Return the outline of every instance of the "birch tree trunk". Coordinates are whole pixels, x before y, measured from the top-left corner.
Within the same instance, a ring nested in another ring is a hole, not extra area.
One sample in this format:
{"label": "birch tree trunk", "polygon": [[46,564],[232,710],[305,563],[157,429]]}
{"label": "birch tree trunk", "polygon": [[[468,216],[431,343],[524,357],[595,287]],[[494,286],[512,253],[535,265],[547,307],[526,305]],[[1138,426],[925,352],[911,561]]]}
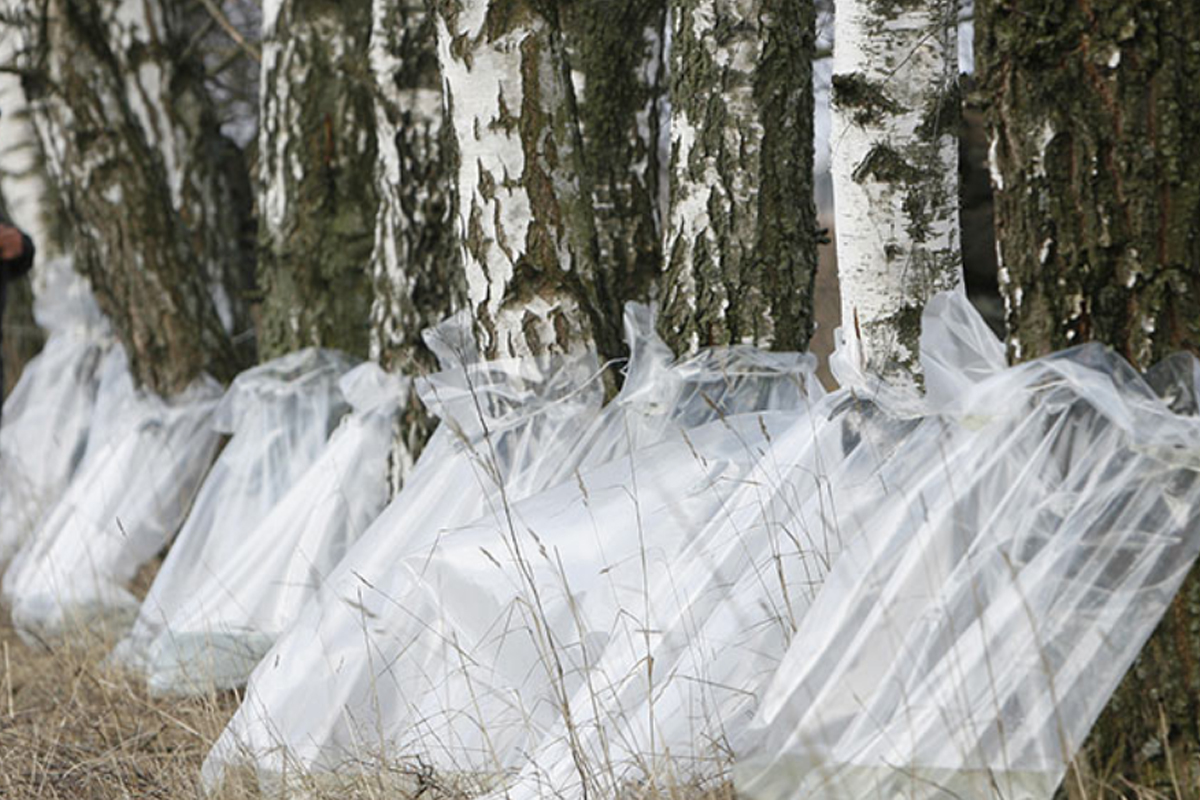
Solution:
{"label": "birch tree trunk", "polygon": [[835,201],[836,237],[844,336],[864,369],[902,384],[920,380],[917,353],[921,310],[929,297],[942,290],[963,289],[959,236],[957,146],[960,100],[957,88],[957,3],[946,0],[912,3],[895,0],[837,0],[832,95],[832,173]]}
{"label": "birch tree trunk", "polygon": [[[450,190],[452,145],[447,142],[434,19],[426,11],[425,0],[373,0],[369,66],[374,79],[375,132],[379,148],[374,181],[379,200],[370,270],[373,289],[370,356],[385,368],[416,376],[438,366],[422,341],[421,332],[442,320],[463,303],[462,273],[453,224],[453,204]],[[417,458],[435,423],[415,395],[398,422],[390,472],[396,489]]]}
{"label": "birch tree trunk", "polygon": [[372,15],[372,0],[278,0],[265,6],[259,146],[260,218],[259,280],[264,292],[259,340],[264,359],[310,345],[334,347],[364,358],[368,354],[371,305],[371,275],[369,269],[378,201],[373,178],[376,161],[375,118],[368,52]]}
{"label": "birch tree trunk", "polygon": [[469,307],[475,314],[481,351],[490,358],[569,350],[595,343],[604,356],[619,352],[618,320],[605,318],[597,298],[598,251],[575,104],[554,6],[529,0],[436,0],[439,57],[457,154],[456,175],[459,238]]}
{"label": "birch tree trunk", "polygon": [[[977,49],[983,95],[993,98],[988,115],[1002,289],[1006,300],[1010,353],[1020,360],[1093,339],[1109,344],[1143,369],[1179,348],[1200,353],[1200,105],[1195,100],[1200,78],[1200,5],[1169,0],[1130,4],[1107,0],[1048,6],[1035,13],[1015,13],[1006,0],[980,2]],[[1076,774],[1065,781],[1069,795],[1089,798],[1125,796],[1132,784],[1170,796],[1194,797],[1200,778],[1200,575],[1195,569],[1095,727]]]}
{"label": "birch tree trunk", "polygon": [[816,215],[813,200],[813,126],[812,62],[815,39],[815,12],[812,3],[801,0],[673,0],[670,66],[671,129],[670,204],[666,235],[665,301],[659,331],[679,351],[710,344],[752,342],[787,349],[804,349],[811,333],[813,285],[816,272]]}
{"label": "birch tree trunk", "polygon": [[648,301],[655,290],[662,270],[661,197],[666,188],[661,143],[667,133],[666,0],[573,0],[560,5],[560,14],[582,134],[584,160],[589,177],[598,243],[597,295],[607,318],[618,318],[628,300]]}
{"label": "birch tree trunk", "polygon": [[9,9],[16,12],[29,49],[24,64],[26,91],[36,112],[34,119],[50,173],[73,224],[78,266],[90,279],[99,302],[125,344],[137,380],[164,394],[175,393],[204,371],[228,380],[245,360],[238,357],[229,332],[248,325],[241,270],[241,213],[238,190],[240,155],[219,133],[203,85],[203,67],[188,53],[175,6],[156,0],[46,0],[44,8],[31,9],[10,0]]}

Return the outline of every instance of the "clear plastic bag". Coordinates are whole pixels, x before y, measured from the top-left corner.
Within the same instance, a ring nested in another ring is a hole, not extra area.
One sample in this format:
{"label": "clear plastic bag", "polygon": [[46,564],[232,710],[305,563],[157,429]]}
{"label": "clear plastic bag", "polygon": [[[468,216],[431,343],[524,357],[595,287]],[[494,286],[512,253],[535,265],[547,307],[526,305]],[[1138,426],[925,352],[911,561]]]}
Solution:
{"label": "clear plastic bag", "polygon": [[[1193,533],[1200,517],[1200,419],[1178,413],[1119,357],[1095,344],[990,373],[980,365],[995,363],[995,344],[970,345],[975,334],[946,320],[969,316],[963,299],[945,296],[926,311],[923,363],[941,360],[944,370],[928,369],[930,410],[889,461],[888,497],[859,526],[801,625],[739,749],[742,760],[735,773],[740,794],[766,800],[960,797],[1049,800],[1086,735],[1189,571],[1200,545]],[[1188,357],[1151,374],[1151,382],[1180,409],[1194,412],[1196,364]]]}
{"label": "clear plastic bag", "polygon": [[103,628],[118,633],[132,622],[140,604],[126,587],[138,570],[167,544],[178,529],[214,457],[220,438],[211,428],[211,419],[223,391],[217,382],[205,377],[170,402],[135,389],[123,348],[116,344],[107,356],[87,452],[68,489],[12,563],[3,582],[16,630],[29,642],[44,642],[87,628]]}
{"label": "clear plastic bag", "polygon": [[341,422],[312,466],[291,486],[261,522],[224,553],[221,561],[209,561],[210,572],[166,623],[166,630],[151,643],[148,658],[150,687],[158,692],[197,692],[241,686],[253,668],[380,511],[388,499],[387,467],[397,412],[407,402],[408,380],[386,373],[372,362],[357,366],[341,378],[338,386],[353,410]]}
{"label": "clear plastic bag", "polygon": [[[264,776],[303,754],[286,753],[286,731],[294,731],[301,741],[314,731],[337,729],[342,697],[352,695],[370,671],[369,663],[357,660],[362,638],[355,635],[363,613],[372,613],[355,605],[359,592],[374,581],[386,582],[398,555],[423,551],[453,530],[486,513],[499,514],[507,501],[525,496],[570,474],[572,447],[595,420],[604,395],[595,355],[588,353],[486,362],[479,361],[471,337],[469,316],[459,315],[425,334],[444,370],[415,382],[422,399],[441,422],[398,495],[349,552],[256,669],[248,683],[245,700],[205,763],[205,781],[217,782],[228,766],[261,760]],[[269,717],[257,712],[269,706],[275,712]]]}
{"label": "clear plastic bag", "polygon": [[70,260],[56,259],[40,268],[46,283],[35,299],[34,317],[49,335],[42,351],[26,366],[0,414],[0,565],[7,564],[64,492],[82,457],[93,418],[93,409],[99,382],[98,367],[113,338],[83,279],[74,273]]}
{"label": "clear plastic bag", "polygon": [[[644,532],[639,539],[610,533],[604,549],[617,566],[604,572],[638,589],[609,597],[610,592],[583,591],[572,616],[582,624],[581,647],[603,645],[587,655],[579,685],[565,705],[571,711],[548,731],[501,793],[507,798],[618,796],[631,786],[668,795],[683,785],[697,792],[728,777],[733,734],[745,727],[757,708],[757,698],[786,653],[796,628],[843,546],[847,530],[885,493],[879,481],[880,466],[913,423],[885,419],[874,406],[842,390],[825,397],[815,392],[808,408],[759,414],[765,434],[756,439],[753,424],[737,436],[754,455],[741,474],[729,474],[717,508],[700,511],[683,535],[665,536],[671,527],[654,515],[638,521]],[[684,469],[687,461],[661,461],[638,474],[641,480]],[[677,506],[698,503],[679,494],[670,501]],[[610,510],[591,503],[604,519],[613,518]],[[647,567],[639,563],[646,553],[652,556]]]}
{"label": "clear plastic bag", "polygon": [[[346,561],[350,564],[255,671],[244,703],[205,764],[206,781],[215,783],[229,763],[252,762],[267,779],[295,769],[333,770],[365,760],[388,762],[399,754],[420,752],[421,762],[470,769],[494,762],[501,750],[510,758],[557,718],[555,708],[544,701],[557,689],[533,673],[542,662],[519,619],[526,601],[521,576],[552,588],[543,595],[559,628],[570,620],[569,605],[553,588],[561,585],[548,541],[571,542],[570,566],[593,580],[604,566],[608,531],[634,533],[639,506],[670,527],[676,540],[719,508],[727,480],[756,462],[753,441],[760,441],[771,425],[756,407],[804,405],[815,391],[814,360],[804,356],[762,353],[746,348],[709,352],[676,364],[653,332],[653,319],[645,308],[633,306],[626,316],[633,358],[622,393],[598,416],[594,399],[572,426],[541,432],[536,463],[556,471],[539,477],[540,491],[522,474],[495,470],[491,456],[509,451],[493,425],[472,460],[485,477],[504,474],[504,493],[470,516],[412,535],[398,516],[390,520],[392,535],[373,547],[370,532]],[[448,480],[423,485],[419,468],[393,508],[453,497],[462,504],[469,494]],[[513,701],[520,680],[533,680],[528,696],[535,713]],[[654,476],[631,494],[629,474],[643,469]],[[372,529],[385,532],[391,508]],[[544,407],[544,391],[527,402]],[[506,636],[505,622],[517,626]]]}
{"label": "clear plastic bag", "polygon": [[153,678],[152,646],[160,636],[171,636],[169,625],[177,613],[213,578],[245,539],[322,452],[331,431],[348,408],[338,388],[338,379],[352,366],[347,357],[334,351],[310,349],[293,353],[254,368],[238,376],[214,412],[213,430],[232,436],[204,481],[178,536],[142,604],[131,632],[121,641],[113,655],[116,660]]}

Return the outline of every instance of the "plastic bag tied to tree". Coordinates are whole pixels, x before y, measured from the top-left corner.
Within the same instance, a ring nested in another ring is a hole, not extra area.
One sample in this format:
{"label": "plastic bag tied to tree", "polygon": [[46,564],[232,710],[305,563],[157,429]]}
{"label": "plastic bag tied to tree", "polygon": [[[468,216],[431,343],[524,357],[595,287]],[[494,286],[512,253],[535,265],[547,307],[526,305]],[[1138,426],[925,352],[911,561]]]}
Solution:
{"label": "plastic bag tied to tree", "polygon": [[124,350],[119,344],[111,347],[101,369],[102,376],[85,454],[66,491],[15,558],[4,576],[4,593],[17,631],[28,641],[45,641],[89,628],[106,630],[110,635],[122,633],[134,619],[139,603],[128,587],[140,568],[169,543],[181,524],[216,453],[219,438],[210,423],[223,390],[215,380],[204,376],[170,401],[135,387]]}
{"label": "plastic bag tied to tree", "polygon": [[109,326],[98,309],[84,279],[76,274],[69,259],[56,259],[39,268],[45,276],[45,286],[35,297],[34,314],[37,324],[49,333],[42,351],[26,366],[0,414],[0,565],[9,562],[65,490],[82,457],[91,424],[99,377],[97,371],[101,360],[113,341]]}
{"label": "plastic bag tied to tree", "polygon": [[333,428],[348,409],[337,383],[352,365],[347,357],[335,351],[308,349],[293,353],[246,371],[235,379],[214,414],[212,429],[231,437],[207,476],[175,542],[141,606],[132,631],[117,646],[114,659],[147,675],[152,688],[159,688],[153,680],[161,664],[170,676],[176,663],[169,625],[177,613],[216,575],[238,547],[320,455]]}
{"label": "plastic bag tied to tree", "polygon": [[[481,673],[522,673],[538,663],[537,649],[518,645],[519,632],[509,637],[513,647],[491,648],[525,595],[493,568],[501,562],[512,563],[521,547],[538,553],[538,534],[573,541],[577,559],[585,542],[598,547],[602,530],[621,530],[620,519],[590,516],[584,497],[613,506],[613,493],[626,497],[632,453],[661,444],[645,464],[669,453],[686,466],[645,489],[650,509],[677,492],[706,496],[696,507],[710,510],[721,496],[711,485],[752,458],[745,442],[725,446],[736,454],[717,453],[704,465],[708,434],[689,438],[689,431],[720,427],[722,440],[763,436],[763,421],[753,408],[804,405],[815,386],[815,360],[805,356],[763,353],[746,348],[710,352],[676,363],[654,333],[650,311],[633,305],[626,316],[633,359],[621,394],[601,412],[593,357],[575,367],[532,359],[486,366],[508,371],[504,394],[528,386],[519,432],[480,418],[473,402],[466,407],[468,419],[450,418],[465,436],[482,436],[460,460],[468,482],[425,481],[441,464],[425,457],[402,493],[339,568],[344,574],[279,642],[252,677],[246,700],[210,756],[205,769],[206,781],[214,784],[230,764],[250,763],[267,776],[279,776],[294,768],[332,770],[414,751],[411,741],[430,745],[420,753],[445,766],[491,761],[501,748],[508,753],[555,718],[550,706],[540,720],[519,719],[512,698],[480,697],[473,706],[459,705],[473,676],[450,674],[463,659],[478,663]],[[448,371],[425,385],[431,404],[474,394],[465,384],[470,371]],[[549,471],[535,479],[510,467],[511,444],[534,444],[529,467]],[[490,752],[481,751],[475,713],[483,713],[496,740]],[[460,506],[478,489],[487,499],[467,515]],[[542,705],[538,695],[557,691],[549,685],[531,685],[530,705]],[[523,377],[538,371],[554,381],[546,387],[533,386]],[[509,534],[528,528],[532,540],[518,543]],[[298,704],[299,697],[330,697],[330,702]],[[548,391],[569,372],[574,380]],[[423,517],[405,509],[433,509]],[[567,424],[568,397],[575,407]],[[466,641],[477,643],[464,656]],[[457,502],[445,504],[448,490]],[[628,501],[620,512],[629,519]]]}
{"label": "plastic bag tied to tree", "polygon": [[342,376],[337,386],[353,411],[344,417],[315,461],[280,498],[266,516],[219,560],[210,561],[210,572],[166,623],[166,630],[152,647],[151,687],[159,691],[183,692],[240,687],[252,669],[323,583],[328,574],[383,508],[388,498],[388,463],[398,411],[407,403],[408,380],[385,372],[373,363],[363,363]]}
{"label": "plastic bag tied to tree", "polygon": [[[1143,377],[1103,346],[1088,345],[1005,369],[1002,351],[960,297],[941,296],[926,309],[922,345],[929,399],[928,413],[889,460],[888,500],[861,521],[803,622],[738,749],[737,790],[750,798],[1024,798],[1051,799],[1089,730],[1167,607],[1194,561],[1200,542],[1193,534],[1200,514],[1200,421],[1195,416],[1197,362],[1188,356],[1173,358]],[[935,459],[914,457],[926,440],[937,442]]]}

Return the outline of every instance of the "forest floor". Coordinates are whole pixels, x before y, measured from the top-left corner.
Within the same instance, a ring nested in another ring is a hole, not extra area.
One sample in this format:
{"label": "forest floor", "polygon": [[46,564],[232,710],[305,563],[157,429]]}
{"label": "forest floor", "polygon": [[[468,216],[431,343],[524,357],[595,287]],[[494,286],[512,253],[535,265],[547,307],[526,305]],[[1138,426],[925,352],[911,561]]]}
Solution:
{"label": "forest floor", "polygon": [[152,698],[136,680],[103,662],[112,645],[102,636],[89,637],[54,650],[28,647],[17,637],[6,612],[0,625],[0,797],[10,800],[29,798],[108,800],[118,798],[185,798],[198,796],[197,778],[200,764],[238,702],[233,694],[180,701]]}
{"label": "forest floor", "polygon": [[[235,692],[225,692],[202,697],[166,698],[152,696],[138,677],[104,661],[115,643],[113,636],[94,631],[79,634],[70,642],[58,642],[52,647],[27,645],[16,633],[7,610],[0,610],[0,797],[4,800],[141,800],[146,797],[173,800],[204,797],[199,781],[200,765],[241,700]],[[411,771],[397,770],[391,774],[365,773],[332,783],[326,779],[300,781],[305,800],[394,800],[418,795],[424,800],[463,800],[469,793],[426,779],[414,785]],[[265,796],[247,776],[238,776],[208,800],[259,800]],[[730,788],[704,791],[686,788],[654,796],[654,800],[734,800]],[[633,790],[623,800],[652,800],[645,793]],[[136,582],[144,590],[152,577],[151,569]]]}
{"label": "forest floor", "polygon": [[[138,679],[104,662],[115,638],[98,631],[85,632],[54,647],[29,646],[18,637],[6,609],[0,615],[0,797],[9,800],[39,799],[112,800],[119,798],[186,798],[199,796],[198,770],[210,747],[237,706],[238,698],[231,693],[187,700],[152,698]],[[135,582],[142,591],[148,586],[154,570],[149,570]]]}

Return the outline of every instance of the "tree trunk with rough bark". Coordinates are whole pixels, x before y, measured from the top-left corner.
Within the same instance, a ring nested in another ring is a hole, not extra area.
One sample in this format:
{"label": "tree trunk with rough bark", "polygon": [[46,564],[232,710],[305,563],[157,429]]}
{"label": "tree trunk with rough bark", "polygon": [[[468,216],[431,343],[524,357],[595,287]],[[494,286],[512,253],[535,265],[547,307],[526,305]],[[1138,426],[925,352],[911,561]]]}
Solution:
{"label": "tree trunk with rough bark", "polygon": [[960,114],[957,61],[957,3],[945,0],[914,4],[905,0],[836,0],[836,40],[832,84],[832,172],[835,202],[838,266],[842,303],[842,331],[864,369],[899,383],[919,382],[918,346],[921,309],[935,292],[963,288],[959,235],[957,145]]}
{"label": "tree trunk with rough bark", "polygon": [[813,123],[812,62],[815,44],[815,7],[801,0],[673,0],[671,20],[670,87],[671,109],[670,208],[667,214],[665,296],[659,331],[679,351],[706,345],[748,341],[784,349],[804,349],[811,334],[813,287],[816,270],[817,223],[813,196]]}
{"label": "tree trunk with rough bark", "polygon": [[456,152],[458,227],[468,304],[475,316],[481,352],[490,357],[562,352],[594,344],[607,357],[619,353],[619,320],[606,316],[597,298],[598,248],[576,109],[555,5],[529,0],[435,0],[439,55]]}
{"label": "tree trunk with rough bark", "polygon": [[[978,52],[983,94],[993,99],[988,115],[1002,287],[1006,299],[1010,354],[1020,360],[1090,340],[1105,342],[1143,369],[1177,349],[1200,352],[1200,109],[1200,5],[1166,0],[1133,4],[1107,0],[1019,9],[1011,0],[990,0],[980,4]],[[1077,769],[1065,782],[1068,795],[1089,798],[1127,796],[1130,783],[1175,796],[1194,797],[1200,780],[1200,573],[1195,569],[1095,727]]]}
{"label": "tree trunk with rough bark", "polygon": [[[372,289],[370,356],[386,369],[417,376],[438,366],[420,336],[423,330],[440,322],[463,303],[462,273],[454,231],[453,204],[450,192],[452,145],[447,141],[434,19],[426,11],[425,0],[374,0],[369,62],[374,80],[375,132],[379,149],[374,182],[379,201],[370,266]],[[398,423],[391,471],[393,487],[397,487],[412,466],[436,423],[414,394]]]}
{"label": "tree trunk with rough bark", "polygon": [[34,119],[50,173],[73,224],[78,267],[89,277],[100,303],[127,348],[136,379],[160,393],[171,394],[184,388],[203,371],[228,380],[248,359],[236,351],[231,334],[248,330],[241,232],[248,195],[241,187],[240,152],[220,135],[203,84],[204,72],[199,60],[187,51],[188,36],[177,6],[157,0],[47,0],[44,8],[30,9],[10,0],[9,8],[17,12],[28,49],[22,63],[26,93],[36,111]]}
{"label": "tree trunk with rough bark", "polygon": [[624,303],[631,300],[648,301],[655,290],[662,270],[661,201],[665,165],[659,151],[666,132],[667,79],[665,47],[667,0],[568,0],[558,6],[575,93],[598,241],[597,295],[607,317],[620,317]]}
{"label": "tree trunk with rough bark", "polygon": [[375,116],[369,54],[372,13],[372,0],[281,0],[266,6],[263,22],[260,129],[259,137],[260,229],[259,281],[264,293],[260,322],[260,347],[263,359],[311,345],[337,348],[364,358],[369,350],[372,281],[369,267],[378,202],[373,178],[376,162]]}

